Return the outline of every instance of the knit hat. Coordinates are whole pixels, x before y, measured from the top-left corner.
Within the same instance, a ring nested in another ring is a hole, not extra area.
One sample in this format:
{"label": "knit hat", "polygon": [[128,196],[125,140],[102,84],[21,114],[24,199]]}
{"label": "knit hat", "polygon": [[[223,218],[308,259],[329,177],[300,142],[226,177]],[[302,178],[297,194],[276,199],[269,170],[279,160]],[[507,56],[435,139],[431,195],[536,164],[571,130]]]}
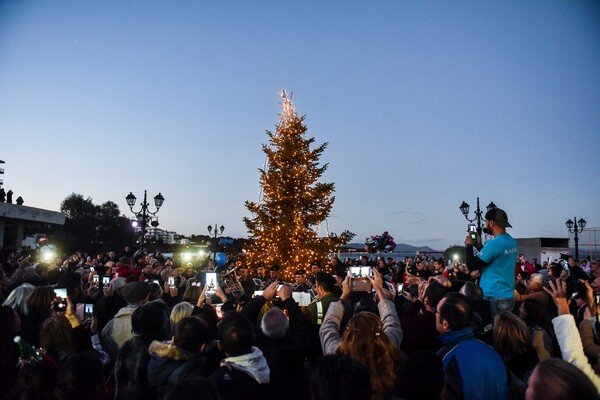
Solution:
{"label": "knit hat", "polygon": [[125,285],[125,287],[122,291],[121,295],[128,304],[137,304],[143,301],[149,294],[151,290],[150,285],[146,282],[136,281],[135,282],[131,282]]}

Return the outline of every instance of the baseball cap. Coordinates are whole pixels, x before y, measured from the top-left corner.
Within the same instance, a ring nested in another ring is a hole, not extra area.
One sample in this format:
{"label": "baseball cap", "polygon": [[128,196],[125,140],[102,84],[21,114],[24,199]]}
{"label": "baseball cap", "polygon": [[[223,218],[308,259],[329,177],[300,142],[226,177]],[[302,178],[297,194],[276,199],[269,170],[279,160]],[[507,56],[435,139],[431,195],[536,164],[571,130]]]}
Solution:
{"label": "baseball cap", "polygon": [[506,212],[503,210],[499,208],[494,208],[490,210],[485,214],[485,219],[488,220],[494,221],[498,226],[506,228],[507,227],[511,227],[512,229],[512,225],[508,222],[508,218]]}

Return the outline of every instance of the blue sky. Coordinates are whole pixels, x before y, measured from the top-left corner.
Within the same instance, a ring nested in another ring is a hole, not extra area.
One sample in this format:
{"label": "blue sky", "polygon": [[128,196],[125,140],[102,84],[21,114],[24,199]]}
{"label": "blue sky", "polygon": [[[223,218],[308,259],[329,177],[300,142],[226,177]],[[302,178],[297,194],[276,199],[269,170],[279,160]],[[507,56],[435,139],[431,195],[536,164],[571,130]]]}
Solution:
{"label": "blue sky", "polygon": [[208,224],[226,225],[225,234],[237,237],[247,236],[242,218],[248,214],[243,201],[259,199],[258,170],[266,160],[260,146],[268,140],[264,130],[274,130],[280,110],[279,90],[291,91],[297,112],[307,117],[308,134],[329,145],[321,159],[330,166],[322,180],[336,183],[336,201],[328,223],[331,232],[354,231],[357,241],[386,230],[399,242],[442,248],[463,241],[467,222],[457,208],[464,199],[474,207],[478,195],[484,208],[491,200],[508,212],[514,237],[567,237],[564,221],[574,216],[586,218],[589,226],[600,226],[599,194],[600,106],[600,5],[591,1],[416,2],[408,1],[253,2],[161,1],[5,1],[0,3],[0,159],[5,160],[4,187],[23,197],[26,205],[57,210],[62,200],[73,192],[92,198],[96,205],[111,199],[128,212],[124,197],[131,191],[140,199],[145,188],[151,197],[161,191],[166,200],[158,215],[162,228],[185,234],[203,234]]}

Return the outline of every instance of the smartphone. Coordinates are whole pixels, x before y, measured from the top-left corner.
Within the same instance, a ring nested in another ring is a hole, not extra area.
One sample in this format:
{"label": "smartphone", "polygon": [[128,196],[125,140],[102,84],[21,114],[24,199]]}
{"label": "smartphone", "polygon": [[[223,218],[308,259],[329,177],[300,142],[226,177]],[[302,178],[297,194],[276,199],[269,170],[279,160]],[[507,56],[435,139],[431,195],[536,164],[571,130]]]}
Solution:
{"label": "smartphone", "polygon": [[94,286],[98,286],[99,282],[99,276],[97,275],[93,275],[92,280],[92,282]]}
{"label": "smartphone", "polygon": [[169,277],[168,280],[168,284],[170,287],[174,287],[175,285],[175,278],[173,277]]}
{"label": "smartphone", "polygon": [[84,306],[84,310],[83,317],[84,315],[84,320],[90,319],[93,317],[94,313],[94,304],[92,304],[86,303]]}
{"label": "smartphone", "polygon": [[159,285],[160,285],[160,281],[156,279],[152,279],[154,280],[151,280],[151,282],[155,283]]}
{"label": "smartphone", "polygon": [[398,294],[401,294],[402,293],[404,289],[404,285],[403,283],[399,283],[397,286],[397,290]]}
{"label": "smartphone", "polygon": [[80,321],[90,320],[93,317],[94,313],[94,304],[84,303],[77,303],[76,306],[76,312],[75,310],[76,315]]}
{"label": "smartphone", "polygon": [[281,290],[281,289],[283,286],[283,284],[278,284],[276,289],[277,291]]}
{"label": "smartphone", "polygon": [[600,293],[597,293],[595,294],[596,304],[600,304]]}
{"label": "smartphone", "polygon": [[57,312],[65,312],[67,307],[67,289],[65,288],[55,288],[54,291],[55,297],[56,297],[52,304],[53,306],[53,310]]}
{"label": "smartphone", "polygon": [[108,276],[104,276],[103,275],[102,280],[103,287],[107,288],[109,286],[110,282],[110,277]]}
{"label": "smartphone", "polygon": [[207,288],[207,295],[211,295],[215,293],[216,291],[216,285],[218,284],[217,279],[217,275],[216,273],[212,273],[208,272],[210,273],[206,273],[205,283],[208,287]]}
{"label": "smartphone", "polygon": [[470,237],[473,241],[477,241],[477,233],[476,226],[472,224],[469,224],[468,229]]}
{"label": "smartphone", "polygon": [[221,319],[222,317],[222,311],[221,306],[222,308],[221,304],[219,304],[215,305],[215,307],[216,313],[218,318]]}
{"label": "smartphone", "polygon": [[89,269],[92,274],[94,271],[94,267],[90,267],[90,269]]}

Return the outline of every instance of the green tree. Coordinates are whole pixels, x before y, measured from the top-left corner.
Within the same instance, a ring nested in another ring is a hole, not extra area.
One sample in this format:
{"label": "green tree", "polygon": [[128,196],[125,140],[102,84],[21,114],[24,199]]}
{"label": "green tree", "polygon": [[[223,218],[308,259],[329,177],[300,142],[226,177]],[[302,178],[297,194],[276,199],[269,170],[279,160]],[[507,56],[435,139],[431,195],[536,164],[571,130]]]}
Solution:
{"label": "green tree", "polygon": [[117,204],[110,200],[100,205],[94,205],[91,197],[85,198],[80,194],[72,193],[61,202],[60,210],[65,214],[64,232],[66,237],[61,242],[64,251],[71,252],[78,250],[96,252],[109,249],[114,250],[119,249],[135,240],[135,235],[128,219],[121,214]]}
{"label": "green tree", "polygon": [[63,249],[71,253],[75,250],[81,250],[89,248],[94,242],[96,237],[96,208],[93,203],[91,198],[85,198],[80,194],[73,193],[61,202],[60,211],[65,214],[65,218],[64,231],[69,239],[65,244],[68,248]]}
{"label": "green tree", "polygon": [[318,237],[317,227],[328,217],[334,202],[334,183],[325,183],[320,180],[329,164],[320,165],[319,160],[328,143],[311,148],[316,139],[306,137],[305,117],[298,116],[285,92],[282,90],[283,110],[274,134],[268,130],[269,144],[262,146],[268,161],[267,169],[260,169],[260,180],[263,196],[260,202],[246,202],[247,209],[252,213],[252,217],[245,217],[244,221],[250,235],[247,251],[247,260],[249,265],[255,265],[259,262],[264,262],[270,265],[279,264],[283,269],[283,276],[289,279],[298,265],[307,268],[311,260],[324,259],[327,255],[349,241],[355,235],[347,231],[339,236],[332,234],[326,237]]}

